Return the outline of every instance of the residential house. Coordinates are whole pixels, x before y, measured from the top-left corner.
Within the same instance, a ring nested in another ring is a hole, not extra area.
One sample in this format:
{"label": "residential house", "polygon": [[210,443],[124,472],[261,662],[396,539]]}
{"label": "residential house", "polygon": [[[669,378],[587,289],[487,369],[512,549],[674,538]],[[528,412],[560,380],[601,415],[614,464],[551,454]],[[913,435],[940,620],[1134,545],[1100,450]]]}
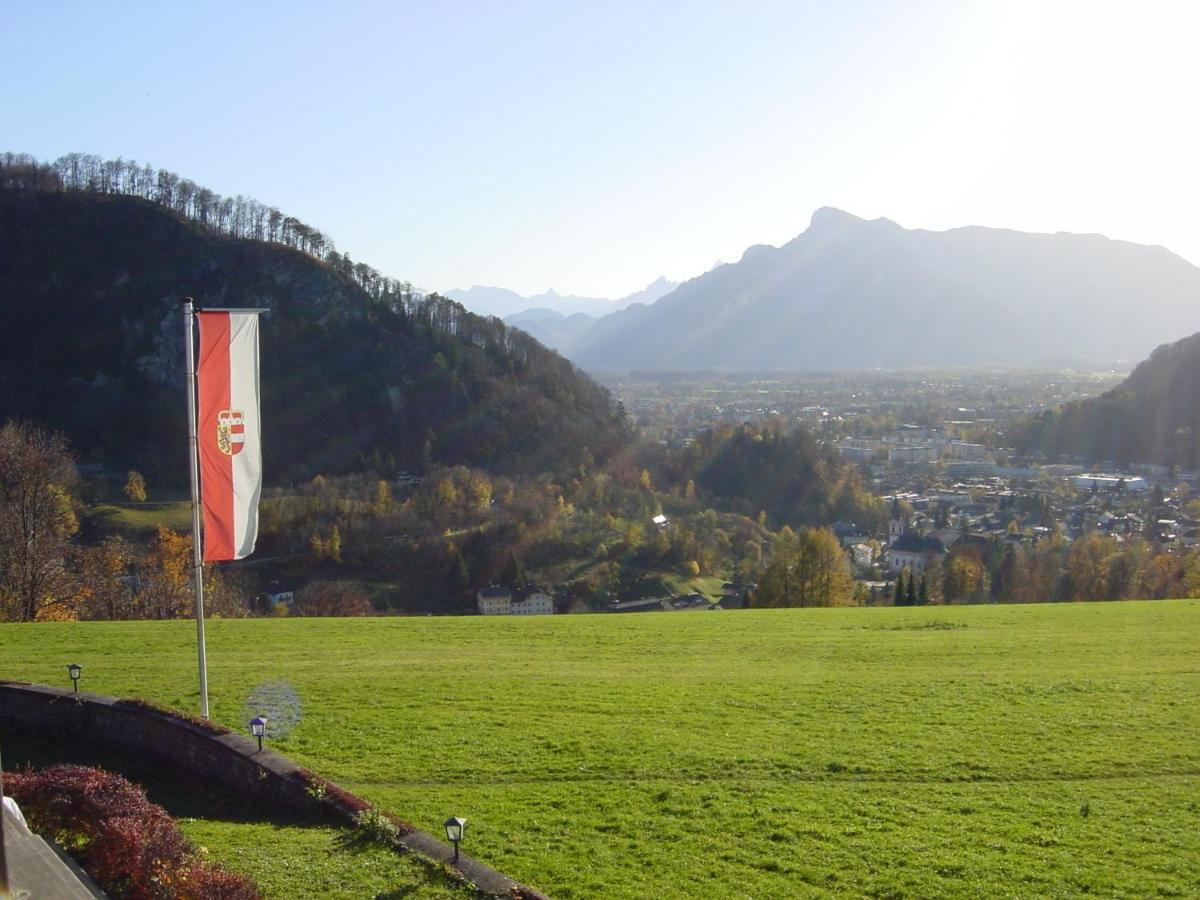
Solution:
{"label": "residential house", "polygon": [[477,595],[478,610],[481,615],[507,615],[511,612],[512,600],[512,594],[508,588],[497,585],[493,585],[480,590]]}

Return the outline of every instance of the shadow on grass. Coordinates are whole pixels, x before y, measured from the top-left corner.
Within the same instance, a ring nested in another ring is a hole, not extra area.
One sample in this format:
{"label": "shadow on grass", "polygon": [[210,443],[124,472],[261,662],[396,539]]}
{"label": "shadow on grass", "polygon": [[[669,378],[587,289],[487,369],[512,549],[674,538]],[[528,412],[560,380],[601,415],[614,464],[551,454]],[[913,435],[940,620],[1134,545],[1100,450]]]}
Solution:
{"label": "shadow on grass", "polygon": [[[265,825],[277,828],[299,828],[331,832],[330,856],[344,857],[343,868],[347,878],[366,877],[358,874],[364,854],[381,851],[381,844],[360,831],[331,823],[327,820],[262,802],[197,778],[182,776],[154,763],[103,748],[74,744],[65,740],[11,732],[3,735],[3,765],[6,772],[65,764],[87,765],[117,773],[144,788],[150,801],[164,808],[172,818],[217,822],[227,825]],[[448,875],[444,868],[431,861],[420,859],[404,884],[395,884],[403,878],[384,875],[372,884],[366,882],[364,895],[381,900],[396,900],[422,894],[431,887],[445,889],[451,896],[474,897],[474,891]],[[294,882],[283,888],[263,888],[266,897],[298,897]],[[238,859],[217,857],[215,861],[258,880],[254,871],[244,869]],[[290,860],[292,868],[303,868],[303,860]],[[383,886],[387,891],[375,893]]]}
{"label": "shadow on grass", "polygon": [[13,771],[29,767],[37,769],[60,764],[73,764],[96,767],[119,774],[145,789],[150,801],[162,807],[174,818],[190,818],[239,823],[250,823],[305,827],[330,827],[328,822],[269,804],[262,804],[249,797],[206,783],[201,779],[166,770],[163,766],[101,748],[33,735],[10,733],[4,735],[2,748],[4,770]]}

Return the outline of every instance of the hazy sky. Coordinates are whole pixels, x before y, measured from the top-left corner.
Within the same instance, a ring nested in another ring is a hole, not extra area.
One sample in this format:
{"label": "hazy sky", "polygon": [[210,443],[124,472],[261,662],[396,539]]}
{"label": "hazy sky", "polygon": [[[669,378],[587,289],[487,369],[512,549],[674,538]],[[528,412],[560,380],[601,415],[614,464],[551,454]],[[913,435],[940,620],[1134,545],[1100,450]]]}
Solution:
{"label": "hazy sky", "polygon": [[254,196],[322,229],[355,258],[432,290],[491,283],[519,290],[620,296],[662,276],[689,278],[757,243],[781,244],[806,228],[813,209],[826,205],[935,230],[973,223],[1040,231],[1083,231],[1165,246],[1200,264],[1200,118],[1198,114],[1200,3],[1107,2],[746,2],[389,2],[102,3],[4,0],[0,45],[0,148],[51,159],[74,150],[135,159],[173,170],[223,194]]}

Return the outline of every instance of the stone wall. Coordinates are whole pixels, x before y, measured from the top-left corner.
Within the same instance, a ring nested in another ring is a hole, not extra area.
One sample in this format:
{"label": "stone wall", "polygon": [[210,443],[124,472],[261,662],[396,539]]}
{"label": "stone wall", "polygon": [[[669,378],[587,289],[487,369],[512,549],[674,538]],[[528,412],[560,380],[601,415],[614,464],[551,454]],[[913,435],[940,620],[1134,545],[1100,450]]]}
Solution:
{"label": "stone wall", "polygon": [[[284,806],[302,814],[329,819],[353,828],[356,815],[371,804],[341,790],[313,792],[313,776],[284,756],[266,748],[259,752],[256,740],[202,720],[197,720],[137,701],[125,701],[93,694],[14,682],[0,682],[0,725],[64,740],[94,743],[124,754],[150,760],[241,795],[252,795],[273,806]],[[530,900],[545,900],[541,894],[462,854],[455,864],[452,847],[415,828],[400,837],[399,842],[406,849],[452,867],[484,893]]]}

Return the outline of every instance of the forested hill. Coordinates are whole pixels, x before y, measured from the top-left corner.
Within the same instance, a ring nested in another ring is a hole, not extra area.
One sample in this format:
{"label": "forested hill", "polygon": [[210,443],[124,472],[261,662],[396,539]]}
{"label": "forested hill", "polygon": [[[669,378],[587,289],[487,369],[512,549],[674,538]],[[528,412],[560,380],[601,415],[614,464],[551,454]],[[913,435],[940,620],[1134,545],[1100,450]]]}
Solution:
{"label": "forested hill", "polygon": [[135,196],[67,189],[57,180],[9,177],[0,192],[0,419],[20,417],[64,431],[81,458],[145,471],[160,479],[186,481],[182,297],[192,295],[202,307],[268,307],[261,334],[265,466],[269,480],[281,481],[370,467],[381,473],[435,463],[476,465],[510,473],[556,471],[590,455],[602,460],[629,440],[629,427],[606,391],[527,335],[494,319],[477,317],[446,298],[418,294],[330,251],[320,260],[312,247],[231,236],[165,204]]}
{"label": "forested hill", "polygon": [[1023,449],[1044,452],[1049,458],[1082,457],[1088,461],[1113,460],[1121,464],[1140,462],[1191,469],[1200,468],[1200,333],[1159,347],[1116,388],[1096,398],[1070,403],[1037,416],[1014,434],[1014,444]]}

